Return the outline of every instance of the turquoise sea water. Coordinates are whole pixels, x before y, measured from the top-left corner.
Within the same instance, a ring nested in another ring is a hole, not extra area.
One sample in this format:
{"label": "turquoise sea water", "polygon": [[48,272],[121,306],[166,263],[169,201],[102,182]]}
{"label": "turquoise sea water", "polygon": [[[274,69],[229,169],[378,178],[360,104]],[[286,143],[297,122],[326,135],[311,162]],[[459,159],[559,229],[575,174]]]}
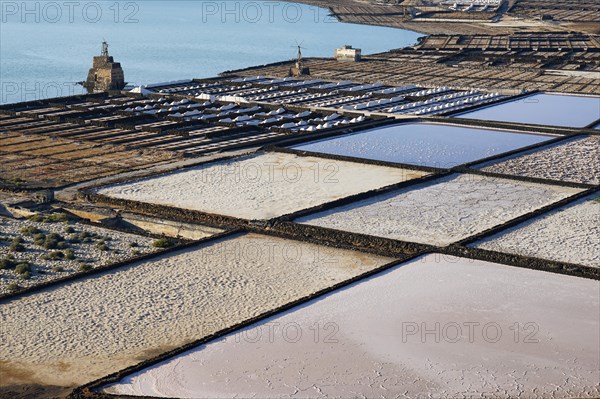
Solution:
{"label": "turquoise sea water", "polygon": [[334,49],[344,44],[350,44],[363,49],[363,53],[373,53],[406,46],[415,43],[420,34],[397,29],[345,24],[340,23],[330,16],[328,10],[294,3],[263,1],[210,1],[206,0],[184,1],[112,1],[54,2],[48,1],[14,2],[2,0],[0,4],[0,71],[1,89],[0,102],[5,103],[80,93],[82,88],[71,83],[85,80],[93,56],[99,54],[101,41],[106,38],[110,46],[110,53],[123,66],[127,83],[143,84],[191,78],[211,77],[223,71],[290,59],[296,55],[296,42],[302,43],[305,57],[332,56]]}

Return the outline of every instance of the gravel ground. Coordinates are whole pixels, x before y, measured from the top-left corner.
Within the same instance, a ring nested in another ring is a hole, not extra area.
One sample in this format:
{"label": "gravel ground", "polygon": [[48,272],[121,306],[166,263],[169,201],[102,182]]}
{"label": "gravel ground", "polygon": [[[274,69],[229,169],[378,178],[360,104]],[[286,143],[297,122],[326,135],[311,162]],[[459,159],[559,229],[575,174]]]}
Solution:
{"label": "gravel ground", "polygon": [[496,251],[584,265],[600,268],[600,201],[591,197],[554,211],[546,215],[527,222],[509,230],[489,238],[475,245],[480,248]]}
{"label": "gravel ground", "polygon": [[482,165],[482,170],[496,173],[549,179],[561,181],[591,184],[600,184],[600,136],[591,136],[584,138],[574,139],[562,144],[556,144],[544,149],[530,152],[523,155],[504,160],[498,163]]}
{"label": "gravel ground", "polygon": [[[64,277],[86,267],[94,268],[114,263],[157,250],[151,246],[153,238],[124,233],[100,227],[71,222],[67,224],[63,222],[53,223],[34,222],[29,220],[0,217],[0,236],[4,239],[0,240],[0,259],[7,259],[10,255],[14,257],[14,265],[28,260],[31,266],[31,276],[27,279],[22,278],[12,267],[0,271],[0,294],[9,293],[11,284],[17,284],[22,287],[30,287],[42,283]],[[28,235],[21,232],[25,228],[35,228],[45,235],[53,233],[60,234],[65,240],[67,248],[46,249],[42,246],[35,244],[33,235]],[[56,252],[66,253],[68,249],[72,250],[75,257],[70,260],[65,258],[53,260],[43,259],[44,255]],[[11,242],[16,237],[22,237],[24,250],[20,252],[10,251]],[[85,242],[73,243],[68,239],[74,235],[79,235],[84,231],[95,237],[89,237]],[[107,245],[107,250],[100,249],[102,241]]]}

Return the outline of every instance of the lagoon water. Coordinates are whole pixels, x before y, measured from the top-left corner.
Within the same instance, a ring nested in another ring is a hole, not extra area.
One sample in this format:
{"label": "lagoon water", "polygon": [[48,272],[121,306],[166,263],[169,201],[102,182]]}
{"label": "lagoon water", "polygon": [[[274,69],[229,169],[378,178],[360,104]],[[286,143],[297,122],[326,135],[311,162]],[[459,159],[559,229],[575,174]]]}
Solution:
{"label": "lagoon water", "polygon": [[470,128],[459,126],[413,123],[390,126],[295,146],[293,149],[314,152],[425,166],[446,168],[469,162],[552,139],[552,136],[514,133],[494,130]]}
{"label": "lagoon water", "polygon": [[373,53],[406,46],[415,43],[420,34],[397,29],[338,23],[325,9],[293,3],[243,0],[239,1],[162,1],[140,1],[74,2],[73,7],[61,2],[2,2],[1,18],[0,51],[1,90],[0,103],[7,103],[81,93],[83,88],[72,83],[85,80],[94,55],[99,55],[101,40],[106,39],[110,46],[110,53],[124,68],[126,81],[135,85],[192,78],[212,77],[223,71],[291,59],[296,55],[296,42],[302,43],[305,57],[331,57],[335,48],[348,43],[363,49],[363,53]]}

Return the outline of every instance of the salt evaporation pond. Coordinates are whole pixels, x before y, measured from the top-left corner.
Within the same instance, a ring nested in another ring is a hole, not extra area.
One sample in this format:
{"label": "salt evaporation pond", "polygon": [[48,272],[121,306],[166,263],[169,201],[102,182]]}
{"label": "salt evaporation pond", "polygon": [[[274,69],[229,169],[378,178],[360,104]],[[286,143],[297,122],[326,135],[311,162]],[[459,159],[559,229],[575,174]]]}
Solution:
{"label": "salt evaporation pond", "polygon": [[581,189],[545,185],[467,174],[456,174],[432,182],[406,188],[297,219],[301,223],[345,231],[419,243],[443,246],[456,242],[577,193]]}
{"label": "salt evaporation pond", "polygon": [[587,126],[600,118],[600,97],[551,94],[536,94],[515,100],[459,115],[455,115],[461,118],[489,120],[532,124],[579,128]]}
{"label": "salt evaporation pond", "polygon": [[475,245],[480,248],[501,252],[583,265],[600,268],[600,197],[598,193],[591,196],[524,223],[495,235]]}
{"label": "salt evaporation pond", "polygon": [[134,182],[121,184],[100,189],[99,193],[115,198],[138,201],[249,219],[268,219],[315,206],[341,198],[423,176],[427,173],[405,169],[310,157],[303,157],[287,153],[270,152],[216,162]]}
{"label": "salt evaporation pond", "polygon": [[199,247],[185,249],[115,270],[81,279],[4,303],[0,307],[0,380],[4,384],[29,384],[42,382],[47,385],[70,386],[83,384],[241,322],[391,262],[390,258],[263,235],[247,234],[211,242]]}
{"label": "salt evaporation pond", "polygon": [[480,165],[479,166],[483,171],[512,175],[523,176],[589,184],[600,184],[600,136],[588,136],[569,139],[512,156]]}
{"label": "salt evaporation pond", "polygon": [[554,136],[514,133],[488,129],[480,129],[448,125],[409,123],[380,128],[295,146],[293,148],[299,150],[393,162],[425,166],[447,168],[489,157],[498,154],[552,139]]}
{"label": "salt evaporation pond", "polygon": [[279,398],[290,397],[509,397],[596,397],[600,392],[598,377],[600,310],[597,281],[512,267],[486,262],[432,254],[400,266],[232,334],[226,336],[125,378],[116,384],[105,388],[104,392],[129,395],[193,398],[202,397],[220,398],[243,397]]}

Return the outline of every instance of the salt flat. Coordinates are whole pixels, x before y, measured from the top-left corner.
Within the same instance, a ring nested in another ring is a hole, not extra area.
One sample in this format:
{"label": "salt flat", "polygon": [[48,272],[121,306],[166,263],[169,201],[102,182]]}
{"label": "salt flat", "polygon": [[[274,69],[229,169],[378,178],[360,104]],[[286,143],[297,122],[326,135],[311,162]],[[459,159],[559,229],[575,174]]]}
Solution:
{"label": "salt flat", "polygon": [[0,385],[22,383],[67,386],[82,384],[242,321],[389,262],[388,258],[265,236],[247,234],[194,249],[181,250],[152,260],[77,281],[0,304]]}
{"label": "salt flat", "polygon": [[600,318],[600,300],[596,281],[434,254],[405,264],[235,333],[209,343],[128,377],[116,384],[105,388],[105,392],[134,395],[193,398],[259,397],[263,398],[306,397],[439,397],[549,398],[596,397],[600,392],[598,383]]}
{"label": "salt flat", "polygon": [[487,157],[552,139],[550,135],[525,134],[487,129],[478,129],[459,126],[419,123],[409,123],[363,131],[352,134],[299,145],[293,148],[299,150],[348,156],[433,167],[448,168]]}
{"label": "salt flat", "polygon": [[139,181],[102,188],[97,192],[111,197],[164,205],[248,219],[268,219],[297,211],[351,195],[423,176],[424,172],[311,157],[302,157],[291,154],[269,152],[261,155],[244,157],[232,160],[213,163]]}
{"label": "salt flat", "polygon": [[600,202],[596,201],[591,196],[573,204],[562,208],[493,236],[477,244],[477,247],[490,250],[590,266],[595,267],[600,267]]}
{"label": "salt flat", "polygon": [[543,178],[562,181],[592,184],[600,184],[600,137],[592,136],[588,137],[572,139],[562,143],[557,144],[535,151],[531,151],[519,156],[497,161],[493,164],[486,164],[482,169],[486,171],[505,174]]}
{"label": "salt flat", "polygon": [[304,217],[296,220],[301,223],[400,240],[441,246],[450,244],[572,195],[581,190],[499,179],[474,175],[453,175],[434,182],[411,187]]}

